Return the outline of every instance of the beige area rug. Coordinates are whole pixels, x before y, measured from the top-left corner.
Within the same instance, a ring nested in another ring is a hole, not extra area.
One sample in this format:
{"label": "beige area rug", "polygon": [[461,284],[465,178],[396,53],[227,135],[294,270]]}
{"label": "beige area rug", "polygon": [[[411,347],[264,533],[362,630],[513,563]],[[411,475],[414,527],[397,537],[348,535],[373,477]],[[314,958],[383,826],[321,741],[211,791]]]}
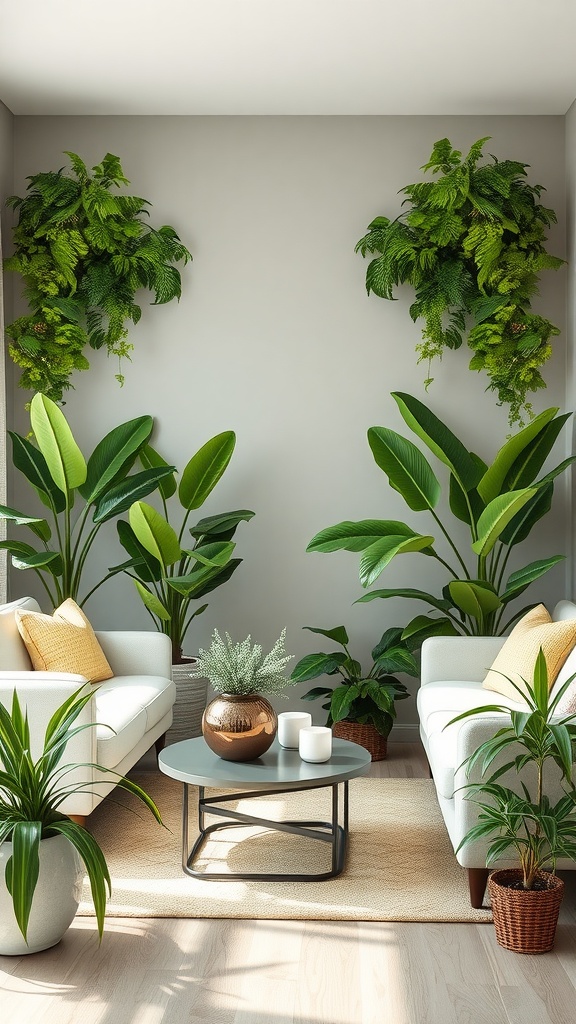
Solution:
{"label": "beige area rug", "polygon": [[[350,783],[350,830],[346,867],[340,877],[320,882],[212,881],[187,877],[181,869],[181,784],[153,771],[134,778],[154,798],[170,831],[161,828],[135,798],[118,790],[101,803],[90,819],[89,826],[104,850],[114,886],[107,910],[108,916],[446,922],[490,922],[490,912],[470,908],[466,873],[456,862],[435,797],[432,780],[357,778]],[[227,871],[328,871],[330,864],[329,845],[287,834],[238,827],[219,832],[205,846],[197,866],[200,870]],[[330,819],[330,788],[320,791],[264,797],[239,803],[240,808],[270,819]],[[79,914],[93,914],[88,885]],[[190,839],[197,837],[195,808],[191,801]]]}

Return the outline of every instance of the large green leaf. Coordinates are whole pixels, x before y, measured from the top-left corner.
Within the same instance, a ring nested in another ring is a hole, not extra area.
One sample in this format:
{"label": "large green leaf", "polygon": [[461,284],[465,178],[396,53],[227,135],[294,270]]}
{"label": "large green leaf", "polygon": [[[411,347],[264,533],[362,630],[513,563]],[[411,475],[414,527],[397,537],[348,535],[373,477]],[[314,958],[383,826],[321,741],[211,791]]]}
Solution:
{"label": "large green leaf", "polygon": [[27,940],[28,924],[35,891],[39,875],[39,848],[42,831],[42,821],[30,821],[24,820],[16,822],[12,834],[12,855],[7,862],[5,874],[6,885],[11,896],[16,920],[25,940]]}
{"label": "large green leaf", "polygon": [[[169,465],[151,445],[146,444],[139,453],[140,460],[144,468],[157,468],[166,467]],[[159,485],[159,489],[164,500],[168,500],[177,490],[177,484],[175,474],[174,473],[160,480]]]}
{"label": "large green leaf", "polygon": [[47,568],[53,576],[61,576],[63,573],[63,564],[61,556],[59,552],[51,551],[45,551],[32,554],[13,553],[12,558],[12,563],[14,567],[22,570],[31,569],[40,569]]}
{"label": "large green leaf", "polygon": [[226,431],[212,438],[193,456],[184,469],[178,490],[179,500],[184,508],[190,510],[198,508],[202,505],[221,477],[228,465],[232,456],[236,441],[236,434],[232,431]]}
{"label": "large green leaf", "polygon": [[576,460],[576,454],[575,456],[571,456],[564,460],[558,465],[538,480],[534,486],[540,488],[552,482],[562,473],[566,471]]}
{"label": "large green leaf", "polygon": [[353,603],[367,603],[375,599],[380,598],[385,599],[399,597],[415,600],[420,600],[441,611],[448,611],[452,606],[450,601],[442,598],[438,598],[426,592],[413,588],[396,588],[392,589],[385,589],[372,591],[358,599]]}
{"label": "large green leaf", "polygon": [[106,435],[97,445],[88,461],[86,482],[78,489],[88,505],[97,501],[123,473],[129,471],[140,449],[152,432],[153,420],[152,416],[142,416],[121,424]]}
{"label": "large green leaf", "polygon": [[547,424],[525,448],[512,465],[504,482],[504,490],[513,490],[528,486],[534,482],[553,446],[563,426],[572,414],[568,413],[556,417]]}
{"label": "large green leaf", "polygon": [[550,557],[546,559],[534,561],[523,568],[512,573],[509,577],[507,581],[504,593],[502,595],[502,603],[508,603],[511,599],[520,595],[528,586],[547,572],[551,568],[559,562],[564,560],[565,556],[560,555]]}
{"label": "large green leaf", "polygon": [[483,476],[477,487],[478,492],[483,500],[487,504],[500,495],[507,476],[511,469],[527,447],[540,433],[555,416],[558,411],[558,408],[550,408],[534,418],[526,427],[507,441],[498,453],[494,461]]}
{"label": "large green leaf", "polygon": [[473,489],[465,493],[455,477],[451,473],[449,485],[449,500],[450,508],[454,516],[468,525],[476,524],[485,507],[484,503],[478,494],[477,490]]}
{"label": "large green leaf", "polygon": [[7,506],[0,505],[0,519],[12,522],[17,526],[27,525],[41,539],[48,540],[50,536],[50,530],[48,524],[45,519],[27,516],[27,515]]}
{"label": "large green leaf", "polygon": [[223,566],[227,564],[235,548],[235,543],[227,541],[215,542],[200,545],[187,553],[198,562],[204,565],[211,566]]}
{"label": "large green leaf", "polygon": [[213,591],[223,584],[228,581],[241,563],[243,559],[230,559],[224,567],[201,567],[184,576],[178,576],[166,578],[166,583],[174,590],[190,599],[198,599]]}
{"label": "large green leaf", "polygon": [[503,532],[500,539],[503,544],[514,546],[523,541],[528,537],[535,524],[547,514],[551,507],[554,488],[554,484],[550,483],[538,491],[534,496],[514,517]]}
{"label": "large green leaf", "polygon": [[91,834],[78,823],[68,820],[64,820],[56,823],[55,830],[66,836],[78,852],[86,868],[91,888],[91,893],[94,906],[99,936],[102,937],[104,925],[106,898],[106,885],[111,894],[111,879],[104,855],[97,842]]}
{"label": "large green leaf", "polygon": [[324,553],[339,550],[346,550],[356,552],[363,551],[382,538],[391,536],[414,537],[420,536],[407,525],[401,522],[389,520],[372,520],[350,521],[345,521],[323,530],[314,536],[306,548],[307,552],[316,551]]}
{"label": "large green leaf", "polygon": [[535,488],[526,488],[521,490],[502,494],[495,498],[487,505],[478,522],[478,540],[472,544],[473,550],[483,558],[492,550],[494,545],[512,519],[530,500],[536,493]]}
{"label": "large green leaf", "polygon": [[408,538],[395,535],[379,539],[363,552],[360,562],[359,574],[362,585],[368,587],[379,577],[384,569],[395,556],[401,554],[417,552],[430,547],[434,540],[432,536],[422,535]]}
{"label": "large green leaf", "polygon": [[373,427],[368,430],[368,440],[376,463],[387,475],[391,486],[399,492],[412,510],[419,511],[431,509],[436,506],[441,492],[440,485],[431,467],[421,452],[412,442],[393,431],[383,427]]}
{"label": "large green leaf", "polygon": [[243,521],[248,521],[255,516],[255,512],[248,510],[236,510],[234,511],[213,515],[199,520],[189,531],[193,537],[198,538],[205,536],[218,536],[221,534],[226,534],[230,537],[239,523]]}
{"label": "large green leaf", "polygon": [[63,511],[66,506],[66,499],[61,490],[55,485],[43,455],[30,441],[16,433],[9,431],[12,442],[12,458],[14,466],[21,472],[37,491],[45,505],[52,504],[57,513]]}
{"label": "large green leaf", "polygon": [[354,684],[337,687],[333,692],[331,702],[331,716],[335,724],[336,723],[346,718],[351,706],[353,702],[359,695],[359,688]]}
{"label": "large green leaf", "polygon": [[480,622],[489,614],[501,607],[502,602],[493,589],[476,581],[457,580],[449,583],[448,588],[455,605],[467,615]]}
{"label": "large green leaf", "polygon": [[145,585],[138,580],[134,579],[132,580],[146,608],[154,615],[163,621],[170,621],[171,617],[170,613],[155,594],[148,589]]}
{"label": "large green leaf", "polygon": [[402,633],[402,639],[410,644],[413,650],[420,645],[426,638],[439,635],[448,636],[458,635],[458,632],[452,622],[447,617],[435,618],[431,616],[419,615],[414,618],[404,629]]}
{"label": "large green leaf", "polygon": [[181,559],[181,547],[175,532],[166,519],[151,506],[144,502],[138,500],[129,509],[129,522],[139,543],[155,558],[165,567],[172,565]]}
{"label": "large green leaf", "polygon": [[117,524],[118,537],[122,545],[134,561],[136,574],[145,582],[160,581],[162,577],[162,566],[159,560],[152,555],[140,543],[129,524],[121,519]]}
{"label": "large green leaf", "polygon": [[375,661],[375,667],[382,673],[392,675],[397,672],[403,672],[413,676],[418,676],[418,669],[416,661],[413,654],[404,647],[397,646],[389,649],[381,654]]}
{"label": "large green leaf", "polygon": [[325,629],[314,627],[305,626],[304,629],[313,633],[325,636],[326,638],[331,639],[335,642],[345,647],[349,642],[349,638],[346,630],[344,626],[339,626],[329,629]]}
{"label": "large green leaf", "polygon": [[102,494],[96,505],[93,520],[97,524],[101,524],[129,509],[133,503],[153,492],[164,477],[171,474],[173,467],[146,470],[129,476],[124,480],[116,484]]}
{"label": "large green leaf", "polygon": [[32,399],[30,409],[31,424],[38,446],[44,457],[51,476],[57,487],[66,495],[82,485],[86,479],[87,468],[84,457],[73,436],[67,421],[58,406],[44,395],[37,393]]}
{"label": "large green leaf", "polygon": [[469,491],[476,486],[483,474],[471,455],[461,442],[438,417],[419,401],[406,393],[391,392],[406,423],[440,460],[446,465],[465,491]]}
{"label": "large green leaf", "polygon": [[334,657],[330,654],[318,653],[306,656],[297,663],[292,672],[290,678],[296,682],[302,682],[316,678],[321,675],[326,674],[333,674],[338,670],[340,662],[340,656]]}

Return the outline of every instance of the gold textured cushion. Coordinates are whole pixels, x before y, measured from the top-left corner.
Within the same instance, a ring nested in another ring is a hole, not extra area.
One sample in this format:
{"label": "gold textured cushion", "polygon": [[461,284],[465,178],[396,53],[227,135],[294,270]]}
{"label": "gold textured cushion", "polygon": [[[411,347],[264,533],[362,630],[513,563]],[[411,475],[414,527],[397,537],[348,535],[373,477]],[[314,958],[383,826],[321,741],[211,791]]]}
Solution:
{"label": "gold textured cushion", "polygon": [[16,623],[35,670],[81,674],[93,684],[111,678],[113,673],[89,621],[73,599],[67,599],[51,615],[19,609],[15,611]]}
{"label": "gold textured cushion", "polygon": [[540,647],[542,647],[547,666],[549,687],[551,688],[564,662],[576,643],[576,618],[554,622],[544,605],[538,605],[527,613],[516,625],[502,647],[483,682],[483,687],[505,695],[518,702],[522,698],[510,683],[509,678],[526,693],[525,679],[532,685],[535,665]]}

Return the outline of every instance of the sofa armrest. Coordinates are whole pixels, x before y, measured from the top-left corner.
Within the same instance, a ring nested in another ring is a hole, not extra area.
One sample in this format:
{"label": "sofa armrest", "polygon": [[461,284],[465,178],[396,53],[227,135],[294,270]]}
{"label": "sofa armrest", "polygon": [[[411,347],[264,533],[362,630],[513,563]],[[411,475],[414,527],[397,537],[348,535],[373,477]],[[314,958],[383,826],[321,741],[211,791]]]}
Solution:
{"label": "sofa armrest", "polygon": [[[76,691],[85,686],[94,691],[83,676],[73,674],[33,671],[0,671],[0,703],[10,711],[14,690],[17,691],[21,705],[26,708],[29,722],[31,743],[31,754],[35,759],[41,754],[47,725],[55,711]],[[93,763],[96,759],[96,728],[89,727],[72,738],[64,753],[64,762]],[[73,726],[86,725],[96,722],[96,706],[93,699],[87,703]]]}
{"label": "sofa armrest", "polygon": [[440,636],[427,638],[422,644],[421,655],[421,684],[425,685],[430,682],[450,680],[468,680],[474,682],[482,682],[505,641],[506,637],[474,637],[458,636],[452,637]]}
{"label": "sofa armrest", "polygon": [[96,631],[96,636],[115,675],[153,675],[171,679],[171,643],[169,637],[162,633],[151,631]]}

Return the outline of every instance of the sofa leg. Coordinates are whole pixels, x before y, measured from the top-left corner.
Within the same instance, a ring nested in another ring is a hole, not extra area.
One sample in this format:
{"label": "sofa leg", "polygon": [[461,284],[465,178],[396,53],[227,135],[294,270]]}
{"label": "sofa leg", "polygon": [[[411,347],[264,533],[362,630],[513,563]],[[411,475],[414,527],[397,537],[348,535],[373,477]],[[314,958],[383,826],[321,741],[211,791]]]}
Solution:
{"label": "sofa leg", "polygon": [[164,733],[155,741],[155,745],[156,755],[158,756],[165,746],[166,742],[166,733]]}
{"label": "sofa leg", "polygon": [[482,907],[489,873],[489,869],[485,868],[467,868],[471,907],[475,909],[481,909]]}
{"label": "sofa leg", "polygon": [[86,824],[87,816],[83,815],[76,815],[72,814],[68,816],[71,820],[85,828]]}

